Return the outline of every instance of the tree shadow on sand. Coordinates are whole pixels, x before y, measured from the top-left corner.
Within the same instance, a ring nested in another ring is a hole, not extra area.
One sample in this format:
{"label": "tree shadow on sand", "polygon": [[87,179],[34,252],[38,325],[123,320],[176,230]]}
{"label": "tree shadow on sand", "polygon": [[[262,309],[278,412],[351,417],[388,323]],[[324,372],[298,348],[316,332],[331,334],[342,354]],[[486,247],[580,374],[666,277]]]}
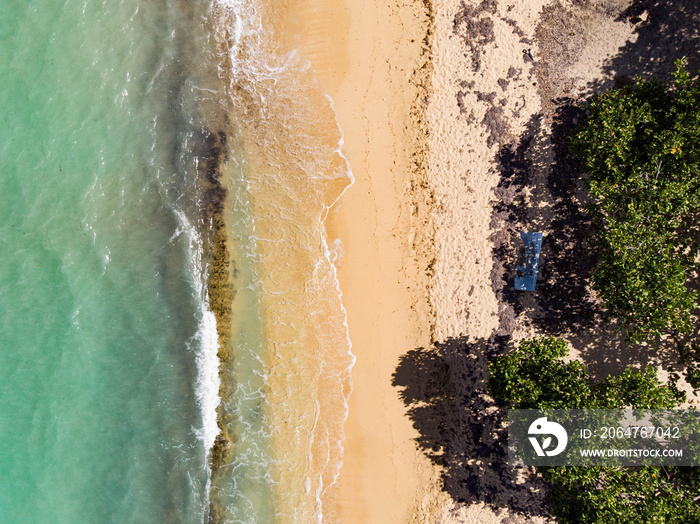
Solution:
{"label": "tree shadow on sand", "polygon": [[[700,45],[700,3],[696,0],[634,0],[617,20],[635,24],[636,41],[631,41],[621,48],[616,56],[604,65],[603,72],[607,78],[640,76],[648,80],[653,75],[666,82],[671,81],[675,60],[683,57],[687,58],[687,69],[690,74],[696,74],[700,68],[700,56],[698,52]],[[610,88],[609,82],[598,82],[591,85],[596,92]]]}
{"label": "tree shadow on sand", "polygon": [[554,113],[547,147],[551,148],[552,162],[548,169],[545,181],[550,202],[551,217],[547,225],[548,233],[543,244],[544,261],[537,289],[537,295],[541,313],[534,321],[539,330],[549,335],[561,335],[568,331],[576,331],[591,326],[600,312],[589,293],[588,284],[591,272],[595,265],[595,256],[592,246],[592,226],[590,218],[582,205],[586,198],[582,189],[583,173],[580,161],[568,150],[568,141],[575,126],[582,114],[582,110],[569,99],[559,99]]}
{"label": "tree shadow on sand", "polygon": [[[588,289],[588,280],[596,261],[591,244],[591,222],[583,207],[582,172],[579,160],[568,151],[568,139],[582,112],[570,99],[560,99],[552,120],[550,133],[543,130],[542,117],[534,116],[516,144],[502,147],[497,155],[501,177],[495,191],[498,202],[494,207],[491,220],[493,251],[492,286],[501,303],[501,335],[511,334],[515,316],[526,314],[538,330],[545,334],[558,336],[571,331],[577,331],[591,325],[600,313]],[[516,253],[520,244],[519,231],[544,231],[536,295],[514,290],[514,277]]]}
{"label": "tree shadow on sand", "polygon": [[[533,326],[540,334],[565,337],[587,366],[592,377],[598,379],[621,372],[630,365],[642,368],[651,365],[666,368],[677,363],[677,354],[673,341],[657,339],[650,344],[631,344],[626,341],[624,332],[616,322],[605,320],[601,305],[595,300],[590,288],[590,278],[596,262],[592,223],[584,205],[588,197],[583,185],[585,176],[579,159],[569,152],[568,142],[574,128],[583,116],[583,110],[570,98],[556,99],[556,108],[546,129],[542,118],[535,115],[515,145],[502,147],[497,156],[501,177],[495,192],[499,200],[492,213],[493,251],[492,287],[499,300],[499,335],[510,335],[517,321]],[[540,231],[544,233],[536,292],[515,291],[514,286],[516,252],[520,246],[519,231]]]}
{"label": "tree shadow on sand", "polygon": [[463,503],[484,502],[498,508],[507,508],[516,513],[530,516],[547,514],[544,508],[540,481],[519,474],[520,470],[508,467],[507,448],[506,410],[489,396],[486,390],[487,360],[501,351],[508,337],[495,337],[470,344],[464,338],[452,338],[428,348],[417,348],[402,356],[391,383],[401,389],[400,397],[408,409],[408,414],[420,436],[416,440],[419,447],[434,463],[442,467],[443,487],[455,501]]}

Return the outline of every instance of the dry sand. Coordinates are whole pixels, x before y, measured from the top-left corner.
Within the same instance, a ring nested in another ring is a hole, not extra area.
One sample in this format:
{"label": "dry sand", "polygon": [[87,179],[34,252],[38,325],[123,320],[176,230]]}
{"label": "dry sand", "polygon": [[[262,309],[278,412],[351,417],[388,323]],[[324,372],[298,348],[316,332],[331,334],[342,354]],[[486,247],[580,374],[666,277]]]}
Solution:
{"label": "dry sand", "polygon": [[[573,122],[559,110],[611,84],[616,75],[652,74],[658,70],[640,66],[649,50],[635,42],[658,40],[653,18],[635,26],[621,12],[631,4],[625,0],[555,1],[429,0],[410,2],[359,0],[304,0],[299,22],[302,45],[326,91],[332,96],[345,137],[344,149],[357,179],[328,217],[329,240],[340,239],[344,251],[337,264],[356,362],[340,479],[340,521],[345,523],[436,522],[542,522],[546,515],[524,517],[540,500],[536,494],[521,504],[512,501],[533,486],[516,486],[491,464],[470,461],[469,448],[461,439],[470,419],[463,414],[483,383],[484,355],[498,334],[516,339],[541,332],[566,335],[573,348],[594,366],[594,374],[622,368],[629,360],[608,361],[602,356],[615,336],[615,326],[603,326],[595,315],[580,277],[576,289],[560,287],[571,271],[586,271],[571,265],[572,253],[582,250],[576,228],[562,221],[561,213],[572,211],[571,223],[579,218],[568,205],[580,197],[575,188],[556,193],[558,171],[568,169],[557,137]],[[509,263],[517,246],[517,230],[544,231],[542,270],[548,281],[536,297],[513,296]],[[440,395],[449,406],[429,406]],[[566,242],[556,238],[568,226]]]}

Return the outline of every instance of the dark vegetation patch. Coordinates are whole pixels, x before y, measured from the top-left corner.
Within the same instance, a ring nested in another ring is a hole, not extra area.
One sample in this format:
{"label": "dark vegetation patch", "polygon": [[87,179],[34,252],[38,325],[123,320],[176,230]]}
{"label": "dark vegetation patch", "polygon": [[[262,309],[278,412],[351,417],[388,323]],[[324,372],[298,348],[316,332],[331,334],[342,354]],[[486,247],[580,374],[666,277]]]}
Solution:
{"label": "dark vegetation patch", "polygon": [[221,167],[228,155],[227,138],[224,132],[213,133],[202,128],[199,152],[199,183],[201,191],[200,210],[207,234],[205,245],[205,255],[207,259],[208,279],[207,285],[211,308],[216,317],[219,340],[219,357],[224,364],[231,360],[228,348],[228,339],[231,321],[230,317],[233,288],[230,281],[231,263],[226,240],[226,226],[224,218],[224,206],[227,192],[221,181]]}
{"label": "dark vegetation patch", "polygon": [[461,38],[467,50],[464,57],[470,57],[473,71],[478,71],[481,66],[482,47],[485,45],[494,41],[495,37],[493,28],[494,24],[492,19],[487,15],[496,13],[497,5],[496,0],[483,0],[479,5],[471,5],[462,0],[459,8],[453,20],[453,33]]}
{"label": "dark vegetation patch", "polygon": [[500,144],[506,142],[509,137],[509,129],[508,121],[502,108],[492,105],[486,112],[482,121],[482,124],[486,129],[489,135],[487,139],[487,145],[490,149],[495,144]]}
{"label": "dark vegetation patch", "polygon": [[521,38],[521,42],[526,43],[530,43],[530,41],[525,34],[520,28],[515,20],[507,18],[503,18],[503,21],[513,28],[513,32]]}
{"label": "dark vegetation patch", "polygon": [[574,80],[567,75],[567,69],[574,65],[578,61],[580,54],[586,43],[590,30],[587,26],[587,18],[578,10],[568,10],[558,1],[544,7],[535,33],[535,38],[539,45],[539,50],[535,72],[538,82],[538,90],[542,101],[543,113],[547,120],[553,117],[557,105],[555,100],[567,96],[574,86]]}
{"label": "dark vegetation patch", "polygon": [[484,102],[486,102],[492,105],[494,104],[494,100],[496,96],[496,92],[484,93],[486,92],[476,92],[477,97],[477,101]]}
{"label": "dark vegetation patch", "polygon": [[[224,208],[227,192],[222,182],[221,175],[222,166],[228,155],[227,137],[225,132],[212,132],[206,129],[201,129],[197,150],[198,163],[198,183],[200,194],[199,206],[206,236],[204,255],[207,263],[207,288],[210,307],[216,319],[219,346],[218,356],[222,365],[230,364],[231,356],[230,352],[231,308],[234,294],[234,290],[231,280],[232,263],[227,244],[227,229],[224,216]],[[220,432],[216,439],[211,451],[211,465],[213,477],[217,477],[229,461],[232,450],[232,439],[227,428],[232,426],[231,414],[227,414],[222,407],[224,402],[218,409],[218,424]],[[212,500],[209,517],[210,522],[223,522],[222,511]],[[219,393],[222,399],[227,399],[232,385],[222,380]]]}
{"label": "dark vegetation patch", "polygon": [[[487,144],[490,149],[495,144],[501,144],[506,142],[510,136],[509,132],[510,128],[502,106],[504,98],[496,106],[496,92],[484,93],[486,92],[476,92],[476,97],[478,102],[484,102],[491,106],[486,111],[481,123],[485,128],[489,135],[487,139]],[[458,92],[458,104],[460,100]]]}
{"label": "dark vegetation patch", "polygon": [[468,92],[466,91],[459,91],[456,96],[459,109],[461,114],[465,114],[470,113],[469,122],[473,121],[475,118],[473,111],[469,105],[465,101],[466,96],[467,98]]}

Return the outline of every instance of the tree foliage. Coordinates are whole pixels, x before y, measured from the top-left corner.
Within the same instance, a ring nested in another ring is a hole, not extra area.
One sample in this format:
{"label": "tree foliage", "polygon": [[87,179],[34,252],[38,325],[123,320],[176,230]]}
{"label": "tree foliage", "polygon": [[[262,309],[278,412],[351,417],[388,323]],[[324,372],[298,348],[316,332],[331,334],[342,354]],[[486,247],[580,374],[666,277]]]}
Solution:
{"label": "tree foliage", "polygon": [[686,283],[696,269],[694,261],[698,248],[695,233],[700,203],[700,89],[684,70],[682,61],[677,61],[674,86],[668,87],[656,80],[644,81],[596,96],[588,109],[588,117],[571,139],[572,150],[581,156],[588,176],[588,185],[594,202],[589,208],[596,227],[596,241],[599,263],[592,277],[592,284],[610,314],[623,320],[632,339],[641,340],[671,330],[687,332],[692,328],[698,293],[688,289]]}
{"label": "tree foliage", "polygon": [[607,377],[603,382],[596,383],[590,377],[583,363],[578,360],[564,361],[569,352],[565,340],[552,337],[538,337],[523,340],[515,351],[498,357],[489,364],[488,386],[492,396],[505,401],[514,408],[521,409],[612,409],[629,408],[652,409],[668,409],[678,406],[686,397],[675,386],[662,384],[658,379],[655,368],[650,367],[640,372],[627,367],[621,375]]}
{"label": "tree foliage", "polygon": [[[597,383],[591,380],[584,365],[579,360],[565,361],[568,351],[565,340],[541,337],[522,341],[516,351],[496,358],[490,364],[488,386],[492,395],[516,409],[572,409],[595,408],[599,409],[634,408],[668,409],[678,406],[686,397],[674,387],[660,383],[652,367],[640,372],[628,368],[621,375],[608,377],[603,382]],[[598,524],[641,522],[646,523],[700,523],[700,508],[694,500],[700,495],[700,472],[698,468],[662,467],[641,467],[637,468],[572,466],[568,467],[537,467],[537,474],[549,484],[548,499],[553,513],[561,523]]]}
{"label": "tree foliage", "polygon": [[566,342],[562,339],[548,337],[522,340],[516,351],[499,357],[489,364],[490,376],[488,382],[490,392],[495,398],[505,400],[519,409],[584,409],[593,407],[593,393],[586,369],[580,361],[565,362],[562,360],[568,353]]}
{"label": "tree foliage", "polygon": [[670,467],[654,467],[648,466],[637,468],[607,467],[581,467],[562,467],[538,468],[538,473],[552,486],[548,498],[558,521],[563,524],[603,524],[644,523],[685,524],[700,523],[700,509],[694,500],[700,493],[700,470],[696,468]]}

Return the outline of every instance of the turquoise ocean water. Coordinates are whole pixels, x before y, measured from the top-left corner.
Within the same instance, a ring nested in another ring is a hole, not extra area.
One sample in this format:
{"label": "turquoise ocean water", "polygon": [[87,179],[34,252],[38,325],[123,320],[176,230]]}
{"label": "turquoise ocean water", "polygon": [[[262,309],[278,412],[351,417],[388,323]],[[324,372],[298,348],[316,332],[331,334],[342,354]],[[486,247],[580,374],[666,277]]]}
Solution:
{"label": "turquoise ocean water", "polygon": [[187,226],[194,204],[188,145],[196,123],[196,104],[206,79],[186,62],[207,37],[207,24],[197,23],[196,6],[162,0],[47,0],[40,2],[0,0],[0,523],[201,522],[207,503],[206,430],[203,412],[202,361],[212,337],[204,306],[196,236]]}
{"label": "turquoise ocean water", "polygon": [[[338,256],[323,227],[324,216],[353,178],[340,151],[343,142],[330,101],[321,90],[308,63],[293,50],[278,50],[260,18],[255,0],[50,0],[38,2],[0,0],[0,523],[207,523],[213,503],[222,522],[332,522],[332,501],[342,455],[342,426],[346,416],[352,358],[333,260]],[[208,306],[206,250],[201,183],[204,137],[225,128],[240,130],[240,136],[229,136],[226,167],[228,238],[235,269],[231,332],[233,362],[218,370],[216,322]],[[227,386],[223,407],[233,452],[219,477],[212,481],[208,452],[216,435],[220,377]]]}

